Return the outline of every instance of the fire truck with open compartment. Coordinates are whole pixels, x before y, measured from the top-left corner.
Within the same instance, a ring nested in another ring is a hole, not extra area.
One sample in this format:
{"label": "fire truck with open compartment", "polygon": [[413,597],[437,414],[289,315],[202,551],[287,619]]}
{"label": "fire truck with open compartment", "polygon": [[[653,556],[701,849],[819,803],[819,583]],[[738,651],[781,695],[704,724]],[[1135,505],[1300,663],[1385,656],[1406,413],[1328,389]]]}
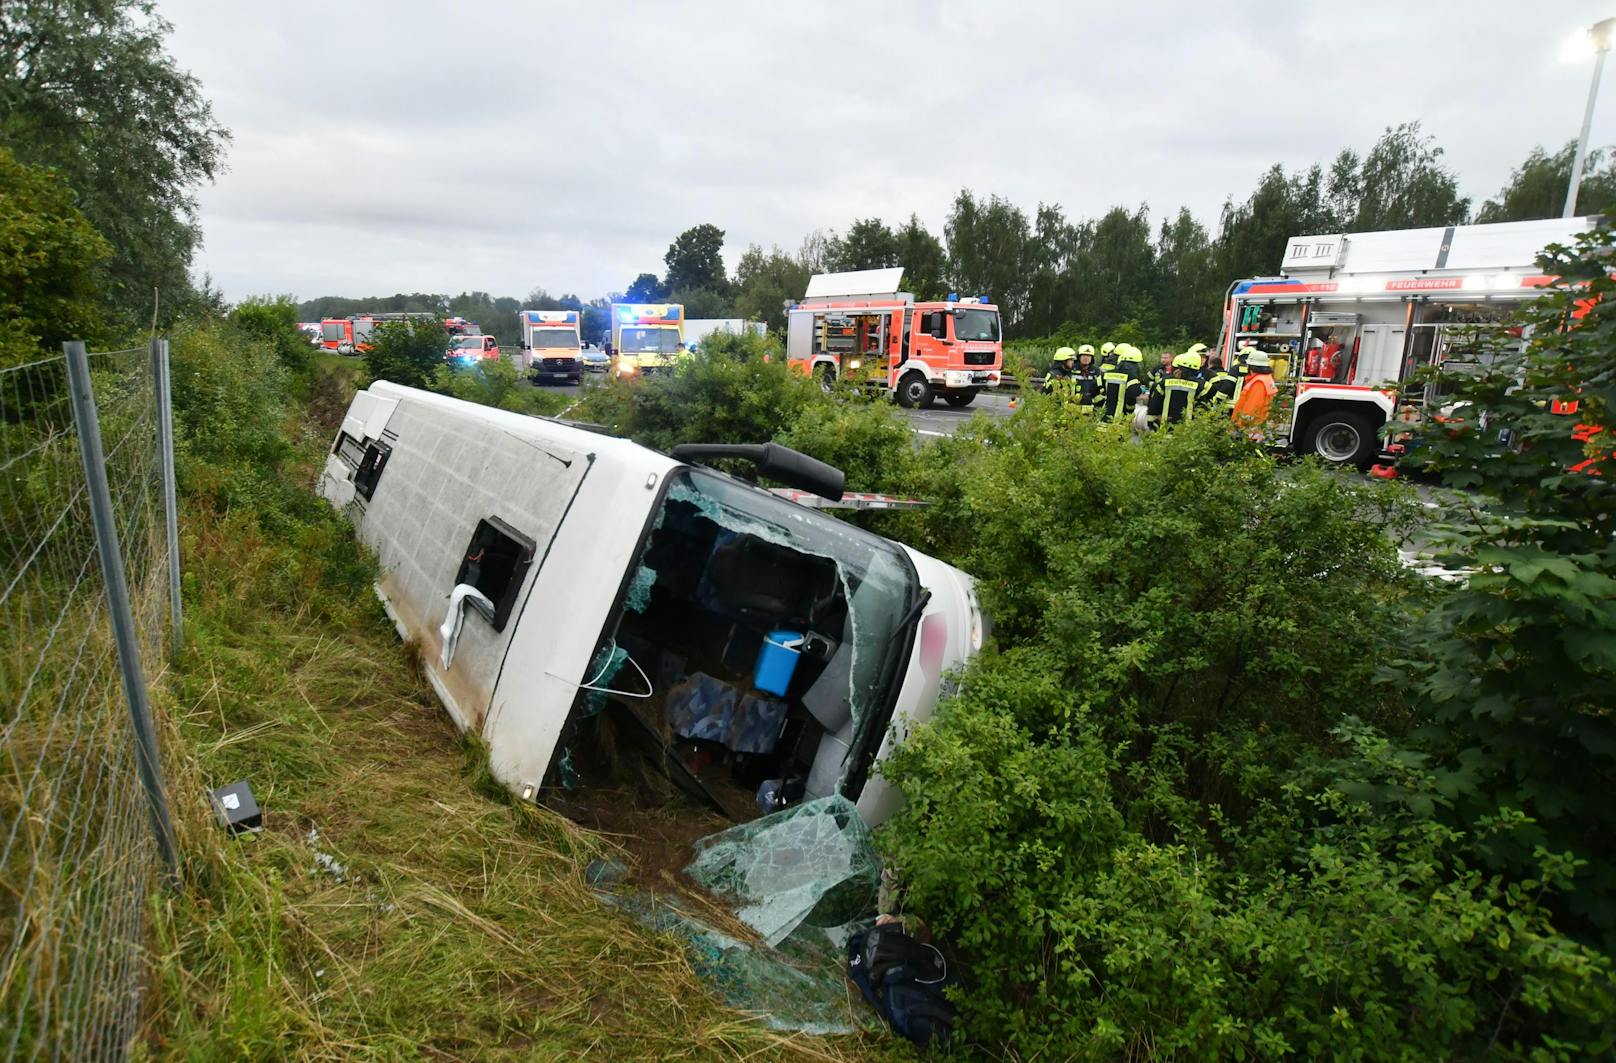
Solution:
{"label": "fire truck with open compartment", "polygon": [[891,268],[814,275],[803,300],[788,306],[787,353],[791,366],[814,375],[827,389],[840,380],[884,389],[907,408],[928,408],[938,395],[953,407],[967,407],[982,389],[999,387],[1002,375],[1002,338],[998,309],[982,298],[951,296],[945,301],[917,302],[912,294],[898,291],[903,269]]}
{"label": "fire truck with open compartment", "polygon": [[1227,364],[1241,346],[1253,345],[1272,354],[1282,413],[1278,442],[1329,462],[1368,465],[1381,453],[1379,438],[1385,425],[1401,412],[1439,412],[1447,389],[1441,382],[1412,390],[1406,383],[1414,371],[1431,365],[1461,375],[1494,355],[1477,331],[1503,320],[1551,280],[1536,266],[1537,255],[1550,244],[1573,245],[1576,234],[1593,229],[1599,219],[1583,217],[1361,233],[1294,237],[1288,242],[1278,276],[1239,280],[1229,288],[1218,347]]}

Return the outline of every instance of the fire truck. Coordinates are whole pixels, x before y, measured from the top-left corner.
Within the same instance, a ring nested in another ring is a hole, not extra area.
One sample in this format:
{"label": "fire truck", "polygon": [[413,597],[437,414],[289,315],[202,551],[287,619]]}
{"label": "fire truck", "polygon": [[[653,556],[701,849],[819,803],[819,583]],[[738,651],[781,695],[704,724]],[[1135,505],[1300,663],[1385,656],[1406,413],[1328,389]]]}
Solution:
{"label": "fire truck", "polygon": [[611,305],[612,337],[615,376],[626,377],[666,372],[670,371],[683,349],[684,307],[680,304],[637,304],[615,303]]}
{"label": "fire truck", "polygon": [[580,312],[573,310],[546,311],[524,310],[519,313],[521,329],[520,346],[532,379],[540,382],[558,379],[576,384],[580,382],[583,369],[580,336]]}
{"label": "fire truck", "polygon": [[1443,376],[1458,377],[1495,356],[1497,347],[1481,342],[1480,330],[1504,320],[1552,279],[1541,272],[1535,258],[1548,244],[1572,245],[1576,235],[1599,224],[1596,218],[1584,217],[1376,232],[1293,237],[1288,241],[1279,275],[1236,281],[1228,291],[1218,347],[1228,363],[1239,347],[1254,346],[1272,355],[1283,415],[1277,443],[1333,463],[1368,465],[1380,454],[1379,437],[1389,420],[1438,413],[1449,388],[1438,381],[1415,389],[1406,383],[1414,371],[1435,365]]}
{"label": "fire truck", "polygon": [[791,366],[814,376],[828,389],[840,381],[884,389],[906,408],[928,408],[939,395],[951,406],[967,407],[982,389],[999,387],[1002,373],[1002,341],[998,309],[984,298],[950,295],[946,301],[917,302],[912,294],[898,291],[904,269],[896,267],[812,276],[804,299],[789,306],[787,314],[787,355]]}
{"label": "fire truck", "polygon": [[417,312],[381,313],[356,315],[345,318],[321,319],[321,347],[343,354],[363,353],[372,349],[371,340],[378,325],[416,319],[436,319],[434,314]]}

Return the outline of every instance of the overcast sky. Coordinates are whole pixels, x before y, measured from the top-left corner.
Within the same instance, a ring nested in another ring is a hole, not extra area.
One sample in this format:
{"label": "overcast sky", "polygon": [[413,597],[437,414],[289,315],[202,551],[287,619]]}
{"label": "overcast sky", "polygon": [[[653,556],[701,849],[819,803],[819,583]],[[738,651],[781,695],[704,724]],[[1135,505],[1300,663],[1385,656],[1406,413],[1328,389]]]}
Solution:
{"label": "overcast sky", "polygon": [[[1030,212],[1040,201],[1060,203],[1072,217],[1148,202],[1154,222],[1185,204],[1212,228],[1225,197],[1246,195],[1267,165],[1325,162],[1344,145],[1366,150],[1385,126],[1418,119],[1444,148],[1468,196],[1492,195],[1534,144],[1558,146],[1577,135],[1593,59],[1567,60],[1565,44],[1579,26],[1616,13],[1616,3],[1402,2],[895,2],[479,3],[160,0],[178,63],[196,75],[234,136],[226,174],[199,195],[206,243],[197,262],[232,299],[258,293],[374,295],[403,291],[573,292],[587,298],[624,288],[639,271],[662,272],[665,247],[685,227],[709,221],[724,229],[731,268],[749,242],[795,250],[805,233],[874,215],[896,223],[913,211],[937,234],[959,188],[1003,195]],[[1593,125],[1594,144],[1616,141],[1616,86]]]}

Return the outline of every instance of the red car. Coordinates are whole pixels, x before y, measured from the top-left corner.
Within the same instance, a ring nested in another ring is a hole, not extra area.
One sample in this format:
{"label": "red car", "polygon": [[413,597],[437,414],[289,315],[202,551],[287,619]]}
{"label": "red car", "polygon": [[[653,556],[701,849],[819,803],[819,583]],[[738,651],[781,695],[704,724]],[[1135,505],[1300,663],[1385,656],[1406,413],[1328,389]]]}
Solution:
{"label": "red car", "polygon": [[479,359],[498,359],[503,355],[494,337],[489,335],[463,335],[452,337],[445,358],[471,361]]}

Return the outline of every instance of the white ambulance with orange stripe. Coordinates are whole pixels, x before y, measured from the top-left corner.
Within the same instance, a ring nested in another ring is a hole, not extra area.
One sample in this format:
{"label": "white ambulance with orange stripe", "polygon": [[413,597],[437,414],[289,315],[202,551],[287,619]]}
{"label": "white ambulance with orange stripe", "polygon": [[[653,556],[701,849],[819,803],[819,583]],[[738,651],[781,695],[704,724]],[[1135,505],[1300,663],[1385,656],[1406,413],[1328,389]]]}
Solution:
{"label": "white ambulance with orange stripe", "polygon": [[1600,224],[1598,218],[1580,217],[1379,232],[1295,237],[1288,242],[1279,275],[1238,281],[1228,289],[1218,349],[1227,365],[1238,365],[1238,349],[1251,345],[1271,353],[1287,416],[1279,432],[1291,448],[1331,462],[1366,466],[1378,456],[1383,427],[1404,409],[1439,408],[1447,387],[1433,383],[1413,391],[1405,385],[1413,371],[1434,365],[1458,376],[1493,356],[1477,330],[1504,320],[1552,279],[1538,268],[1536,256],[1551,244],[1573,245],[1576,235]]}

